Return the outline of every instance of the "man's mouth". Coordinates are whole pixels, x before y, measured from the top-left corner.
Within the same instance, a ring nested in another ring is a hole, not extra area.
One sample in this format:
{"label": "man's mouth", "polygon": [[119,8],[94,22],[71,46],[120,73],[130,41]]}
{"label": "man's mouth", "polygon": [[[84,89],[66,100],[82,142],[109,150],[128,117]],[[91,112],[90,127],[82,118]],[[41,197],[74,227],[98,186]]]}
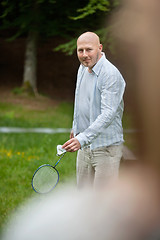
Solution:
{"label": "man's mouth", "polygon": [[88,63],[90,60],[91,59],[85,59],[82,61]]}

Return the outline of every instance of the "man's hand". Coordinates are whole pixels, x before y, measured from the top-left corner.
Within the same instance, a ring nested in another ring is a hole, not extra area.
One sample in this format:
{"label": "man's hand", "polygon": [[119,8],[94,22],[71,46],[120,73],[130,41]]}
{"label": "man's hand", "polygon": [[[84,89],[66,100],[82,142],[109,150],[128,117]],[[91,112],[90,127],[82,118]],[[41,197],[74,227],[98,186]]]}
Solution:
{"label": "man's hand", "polygon": [[69,152],[74,152],[80,149],[81,147],[80,143],[79,142],[76,138],[71,138],[71,139],[67,141],[67,142],[62,145],[62,148]]}

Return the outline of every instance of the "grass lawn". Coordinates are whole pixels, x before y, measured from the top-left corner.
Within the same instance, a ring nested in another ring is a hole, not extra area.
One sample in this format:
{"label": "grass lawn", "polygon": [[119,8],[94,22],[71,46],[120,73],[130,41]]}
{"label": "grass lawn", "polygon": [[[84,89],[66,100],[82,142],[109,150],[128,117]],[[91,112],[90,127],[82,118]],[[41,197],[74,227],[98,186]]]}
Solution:
{"label": "grass lawn", "polygon": [[[44,163],[55,164],[58,159],[56,155],[56,146],[59,144],[63,144],[69,137],[69,133],[61,134],[22,133],[0,133],[0,212],[0,226],[2,228],[7,218],[14,209],[15,209],[28,198],[35,194],[31,186],[31,179],[33,174],[37,167]],[[45,98],[40,100],[38,105],[37,100],[31,99],[27,103],[23,101],[14,102],[0,101],[0,126],[25,127],[31,128],[32,127],[63,128],[71,128],[73,112],[73,103],[63,102],[48,104],[48,100]],[[60,181],[57,188],[68,181],[72,180],[74,185],[76,183],[75,168],[76,153],[67,153],[57,166],[57,168],[60,174]],[[124,117],[124,127],[130,128],[130,118],[126,114]],[[129,138],[126,134],[127,141],[132,145],[131,141],[129,142]]]}
{"label": "grass lawn", "polygon": [[[22,133],[7,133],[9,134],[0,133],[0,211],[0,226],[3,226],[8,215],[26,199],[35,194],[31,186],[31,179],[34,172],[39,165],[46,163],[54,165],[59,158],[56,155],[56,146],[59,144],[63,144],[69,137],[69,133],[61,134]],[[0,102],[0,126],[25,127],[34,127],[63,128],[71,128],[73,109],[73,103],[54,103],[48,106],[47,102],[42,108],[41,104],[34,106],[34,98],[33,102],[29,104],[19,102],[18,104]],[[76,153],[67,153],[57,166],[57,168],[60,174],[60,181],[57,187],[58,187],[65,182],[72,180],[76,184],[75,171],[75,167]]]}

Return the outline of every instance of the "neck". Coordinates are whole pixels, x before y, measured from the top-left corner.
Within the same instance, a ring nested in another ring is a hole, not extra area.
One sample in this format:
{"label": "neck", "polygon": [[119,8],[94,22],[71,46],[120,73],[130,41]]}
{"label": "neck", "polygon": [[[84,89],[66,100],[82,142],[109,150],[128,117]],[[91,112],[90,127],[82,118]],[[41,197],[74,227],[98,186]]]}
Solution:
{"label": "neck", "polygon": [[91,73],[92,73],[92,68],[88,68],[88,72]]}

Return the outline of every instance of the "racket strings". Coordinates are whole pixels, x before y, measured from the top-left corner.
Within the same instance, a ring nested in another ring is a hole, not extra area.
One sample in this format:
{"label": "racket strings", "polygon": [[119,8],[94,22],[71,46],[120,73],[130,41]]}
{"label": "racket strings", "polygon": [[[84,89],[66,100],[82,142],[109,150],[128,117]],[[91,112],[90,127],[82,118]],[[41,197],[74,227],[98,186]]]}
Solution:
{"label": "racket strings", "polygon": [[38,170],[35,174],[33,178],[33,186],[36,191],[40,193],[44,193],[48,192],[54,188],[57,183],[59,179],[58,171],[54,168],[51,166],[47,166],[47,165],[38,169]]}

